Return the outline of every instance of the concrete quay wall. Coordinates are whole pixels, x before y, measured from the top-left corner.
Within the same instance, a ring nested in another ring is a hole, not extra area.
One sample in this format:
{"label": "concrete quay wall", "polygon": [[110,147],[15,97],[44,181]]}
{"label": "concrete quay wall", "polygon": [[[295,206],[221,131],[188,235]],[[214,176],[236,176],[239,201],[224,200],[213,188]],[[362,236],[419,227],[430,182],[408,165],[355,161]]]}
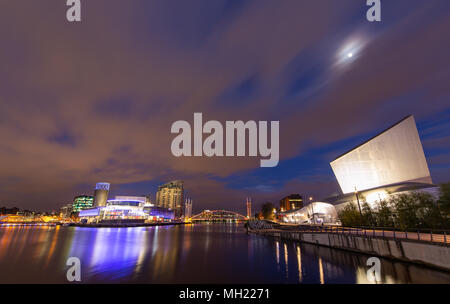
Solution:
{"label": "concrete quay wall", "polygon": [[356,235],[333,233],[296,232],[284,231],[249,230],[249,232],[283,239],[313,244],[375,256],[382,257],[420,264],[444,270],[450,271],[450,245],[442,243],[434,243],[405,239],[398,239]]}

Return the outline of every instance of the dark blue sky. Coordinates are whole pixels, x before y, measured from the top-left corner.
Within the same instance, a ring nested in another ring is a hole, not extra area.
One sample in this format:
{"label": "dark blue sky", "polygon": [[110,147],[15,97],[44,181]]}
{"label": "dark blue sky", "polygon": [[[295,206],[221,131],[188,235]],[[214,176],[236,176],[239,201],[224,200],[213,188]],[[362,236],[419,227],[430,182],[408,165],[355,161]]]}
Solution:
{"label": "dark blue sky", "polygon": [[[158,185],[173,179],[185,179],[186,195],[194,198],[194,210],[222,208],[244,212],[246,196],[252,196],[255,206],[267,200],[275,202],[287,194],[296,193],[321,197],[340,191],[329,164],[335,157],[409,115],[415,116],[433,181],[437,183],[450,181],[450,68],[450,3],[446,0],[382,1],[382,22],[370,23],[365,18],[367,8],[363,0],[318,1],[276,0],[139,0],[131,1],[109,0],[82,1],[82,23],[68,23],[65,19],[65,1],[37,1],[15,0],[0,3],[1,70],[0,78],[0,205],[49,210],[58,208],[80,193],[92,193],[96,181],[111,182],[113,195],[154,194]],[[259,168],[259,158],[175,158],[170,151],[171,140],[170,125],[177,120],[193,121],[193,112],[202,112],[205,120],[269,120],[280,120],[280,164],[274,168]]]}

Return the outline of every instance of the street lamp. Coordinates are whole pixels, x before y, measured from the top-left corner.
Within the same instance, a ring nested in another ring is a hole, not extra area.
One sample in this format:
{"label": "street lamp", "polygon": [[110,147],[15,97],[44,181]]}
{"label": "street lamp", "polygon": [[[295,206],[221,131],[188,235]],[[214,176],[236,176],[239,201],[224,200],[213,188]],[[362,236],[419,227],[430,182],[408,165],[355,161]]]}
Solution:
{"label": "street lamp", "polygon": [[315,219],[314,210],[312,199],[312,197],[309,198],[311,202],[312,213],[313,223],[314,225],[316,223]]}
{"label": "street lamp", "polygon": [[359,210],[361,220],[362,222],[362,213],[359,199],[358,192],[355,186],[355,193],[356,197]]}

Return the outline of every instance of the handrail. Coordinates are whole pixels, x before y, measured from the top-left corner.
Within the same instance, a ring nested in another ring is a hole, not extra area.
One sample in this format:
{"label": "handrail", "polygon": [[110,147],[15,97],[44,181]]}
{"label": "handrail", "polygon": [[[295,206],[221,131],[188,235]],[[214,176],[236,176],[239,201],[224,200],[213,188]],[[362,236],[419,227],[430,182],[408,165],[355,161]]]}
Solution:
{"label": "handrail", "polygon": [[322,226],[316,225],[300,225],[292,226],[271,224],[273,225],[267,225],[265,224],[256,225],[260,227],[255,227],[257,230],[287,232],[303,232],[324,233],[343,234],[367,237],[402,239],[416,240],[417,241],[435,243],[450,243],[450,230],[438,229],[440,230],[419,228],[415,229],[409,229],[401,230],[397,228],[387,227],[358,227],[330,226],[326,225]]}

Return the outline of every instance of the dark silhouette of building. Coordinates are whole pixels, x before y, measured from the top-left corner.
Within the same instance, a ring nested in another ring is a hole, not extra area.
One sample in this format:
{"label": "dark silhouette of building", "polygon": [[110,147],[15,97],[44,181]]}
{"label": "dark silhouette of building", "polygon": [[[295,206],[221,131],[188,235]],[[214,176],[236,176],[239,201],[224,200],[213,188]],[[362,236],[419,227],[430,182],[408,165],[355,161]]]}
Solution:
{"label": "dark silhouette of building", "polygon": [[303,203],[303,198],[301,195],[297,194],[292,194],[290,195],[285,197],[280,200],[280,211],[283,212],[291,210],[303,208],[304,204]]}

